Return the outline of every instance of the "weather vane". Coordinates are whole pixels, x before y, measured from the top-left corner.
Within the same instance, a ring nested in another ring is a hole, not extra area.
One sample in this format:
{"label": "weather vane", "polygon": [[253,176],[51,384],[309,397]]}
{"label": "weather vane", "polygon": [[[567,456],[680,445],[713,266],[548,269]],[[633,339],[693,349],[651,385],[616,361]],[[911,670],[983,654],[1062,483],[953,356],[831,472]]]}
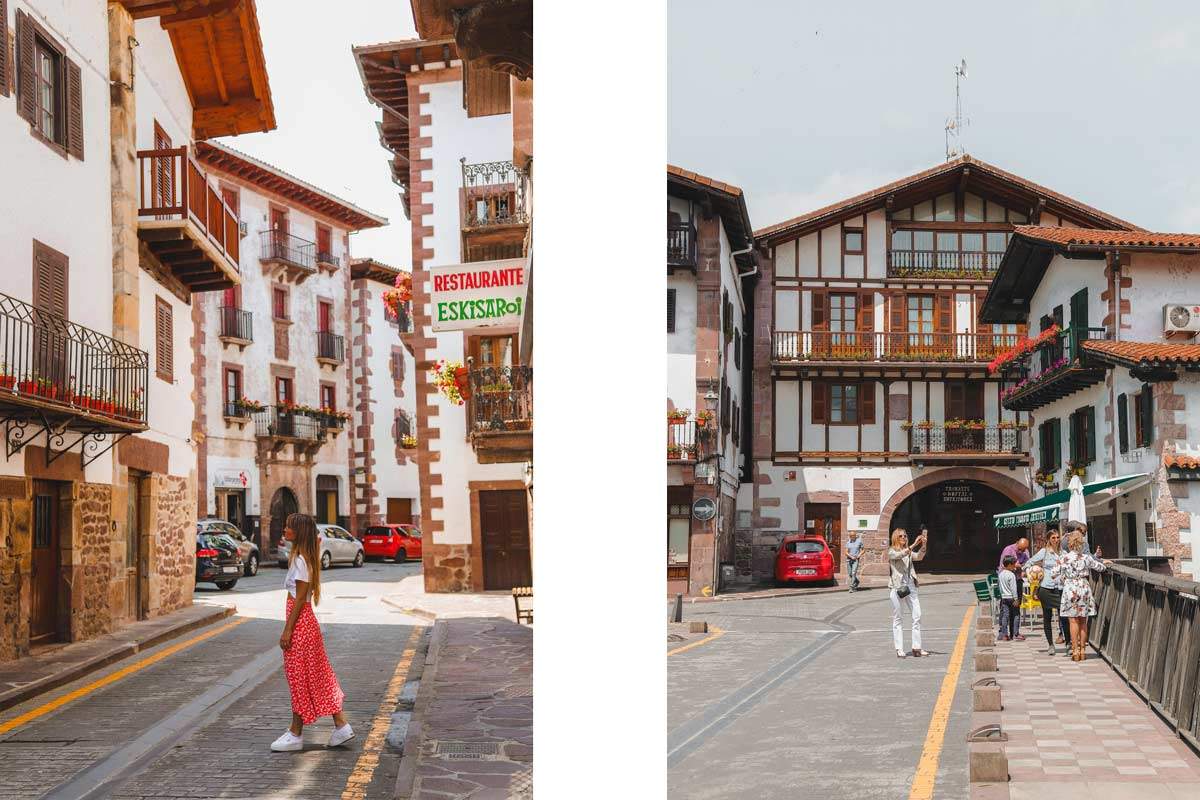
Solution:
{"label": "weather vane", "polygon": [[962,135],[964,126],[969,125],[970,119],[964,120],[962,114],[961,94],[960,87],[961,81],[968,77],[967,66],[964,58],[954,69],[956,80],[955,85],[956,105],[954,117],[947,119],[945,126],[945,138],[946,156],[947,162],[966,153]]}

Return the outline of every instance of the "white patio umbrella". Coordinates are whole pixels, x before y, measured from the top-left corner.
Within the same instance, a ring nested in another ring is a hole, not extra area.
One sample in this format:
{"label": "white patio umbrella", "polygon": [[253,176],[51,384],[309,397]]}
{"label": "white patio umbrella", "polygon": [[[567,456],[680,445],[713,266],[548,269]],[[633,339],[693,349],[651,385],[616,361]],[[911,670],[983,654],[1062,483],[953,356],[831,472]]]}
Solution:
{"label": "white patio umbrella", "polygon": [[1079,475],[1073,475],[1068,485],[1070,496],[1068,503],[1068,511],[1066,520],[1086,523],[1087,519],[1084,498],[1084,487]]}

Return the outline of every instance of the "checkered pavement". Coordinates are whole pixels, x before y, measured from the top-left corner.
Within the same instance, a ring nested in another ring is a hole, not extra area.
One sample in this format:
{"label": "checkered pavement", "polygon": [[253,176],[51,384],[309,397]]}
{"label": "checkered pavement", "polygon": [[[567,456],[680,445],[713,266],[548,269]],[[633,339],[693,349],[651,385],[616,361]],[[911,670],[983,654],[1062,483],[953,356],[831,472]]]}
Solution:
{"label": "checkered pavement", "polygon": [[996,646],[1003,703],[1002,726],[1010,738],[1006,746],[1011,783],[1046,782],[1083,783],[1153,782],[1196,785],[1196,797],[1200,798],[1200,759],[1172,732],[1099,655],[1089,649],[1085,662],[1073,662],[1061,644],[1055,657],[1047,655],[1044,637],[1030,635],[1028,641],[998,642]]}

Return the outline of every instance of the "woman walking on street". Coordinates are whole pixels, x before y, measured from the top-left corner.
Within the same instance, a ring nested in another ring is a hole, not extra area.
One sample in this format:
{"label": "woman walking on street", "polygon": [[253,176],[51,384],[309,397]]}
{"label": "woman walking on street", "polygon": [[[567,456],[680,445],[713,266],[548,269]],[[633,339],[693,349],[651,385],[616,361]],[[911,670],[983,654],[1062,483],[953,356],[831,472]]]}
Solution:
{"label": "woman walking on street", "polygon": [[920,624],[921,612],[917,590],[918,582],[913,563],[924,558],[927,535],[923,533],[909,547],[907,531],[898,527],[892,534],[888,555],[890,567],[889,587],[893,613],[893,636],[897,657],[904,658],[906,654],[903,647],[902,605],[908,605],[911,615],[911,639],[913,656],[926,656],[930,654],[921,648],[921,635]]}
{"label": "woman walking on street", "polygon": [[300,751],[303,747],[302,729],[304,725],[314,723],[320,716],[333,716],[335,728],[328,741],[328,747],[339,746],[353,737],[354,732],[342,713],[344,694],[328,661],[321,632],[312,607],[320,602],[320,566],[318,533],[314,519],[306,514],[293,513],[287,516],[283,537],[291,544],[288,570],[284,584],[288,592],[286,604],[286,622],[279,643],[284,655],[284,668],[291,695],[292,721],[290,728],[271,745],[272,751]]}
{"label": "woman walking on street", "polygon": [[[1097,613],[1095,601],[1090,582],[1090,570],[1103,571],[1107,566],[1096,557],[1083,552],[1084,538],[1079,531],[1070,532],[1067,540],[1069,551],[1055,566],[1051,572],[1051,577],[1062,584],[1060,614],[1068,619],[1070,628],[1072,661],[1084,661],[1087,639],[1088,618]],[[1098,547],[1095,555],[1101,554]]]}
{"label": "woman walking on street", "polygon": [[1042,609],[1044,633],[1048,646],[1048,655],[1056,656],[1056,641],[1053,635],[1053,620],[1054,612],[1058,612],[1060,629],[1057,643],[1064,643],[1067,636],[1068,623],[1061,613],[1062,587],[1060,582],[1053,577],[1053,569],[1066,554],[1061,545],[1061,533],[1056,529],[1051,529],[1048,533],[1045,546],[1026,562],[1026,569],[1030,570],[1035,566],[1039,566],[1043,569],[1042,577],[1037,590],[1037,597]]}

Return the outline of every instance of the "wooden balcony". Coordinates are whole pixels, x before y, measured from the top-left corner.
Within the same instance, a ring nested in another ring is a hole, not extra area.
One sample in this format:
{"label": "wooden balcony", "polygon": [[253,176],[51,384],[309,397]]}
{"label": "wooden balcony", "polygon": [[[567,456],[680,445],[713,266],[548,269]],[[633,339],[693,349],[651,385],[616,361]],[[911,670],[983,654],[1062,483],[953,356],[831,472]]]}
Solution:
{"label": "wooden balcony", "polygon": [[682,222],[678,223],[668,222],[667,229],[667,261],[668,273],[677,268],[685,268],[695,271],[697,265],[696,250],[696,231],[690,222]]}
{"label": "wooden balcony", "polygon": [[939,370],[955,367],[976,372],[985,371],[988,362],[1015,345],[1018,337],[1014,334],[942,333],[912,333],[797,331],[774,331],[773,336],[772,364],[777,367],[793,366],[803,368],[834,366],[841,369],[860,368],[879,368],[882,364]]}
{"label": "wooden balcony", "polygon": [[1080,344],[1087,339],[1108,339],[1106,328],[1075,328],[1067,327],[1053,340],[1044,344],[1024,359],[1025,363],[1015,365],[1005,372],[1012,385],[1001,394],[1002,405],[1009,410],[1032,411],[1104,380],[1105,367],[1084,361],[1081,357]]}
{"label": "wooden balcony", "polygon": [[532,368],[524,366],[469,367],[470,396],[467,408],[471,444],[480,463],[509,463],[532,460],[533,435]]}
{"label": "wooden balcony", "polygon": [[910,278],[990,281],[1003,258],[1004,252],[900,250],[890,250],[888,256],[888,278]]}
{"label": "wooden balcony", "polygon": [[1027,437],[1023,428],[993,425],[973,427],[966,425],[925,425],[917,422],[907,431],[909,443],[908,449],[913,463],[936,465],[1021,465],[1029,462]]}
{"label": "wooden balcony", "polygon": [[240,284],[240,232],[238,217],[225,202],[186,147],[138,151],[139,184],[138,235],[169,272],[192,292],[217,291]]}
{"label": "wooden balcony", "polygon": [[336,367],[344,362],[344,337],[328,331],[317,331],[317,360],[324,366]]}
{"label": "wooden balcony", "polygon": [[219,338],[223,345],[236,345],[240,351],[253,342],[253,315],[251,311],[235,307],[219,307]]}
{"label": "wooden balcony", "polygon": [[143,351],[9,296],[0,293],[0,419],[9,460],[43,433],[47,466],[72,449],[77,451],[84,467],[129,434],[147,429],[146,391],[148,380],[148,355]]}
{"label": "wooden balcony", "polygon": [[260,262],[263,266],[265,276],[271,279],[289,283],[300,284],[317,272],[315,243],[280,230],[267,230],[260,233]]}
{"label": "wooden balcony", "polygon": [[464,158],[461,162],[463,194],[462,230],[467,261],[493,260],[524,257],[530,218],[527,197],[527,175],[510,161],[467,164]]}

